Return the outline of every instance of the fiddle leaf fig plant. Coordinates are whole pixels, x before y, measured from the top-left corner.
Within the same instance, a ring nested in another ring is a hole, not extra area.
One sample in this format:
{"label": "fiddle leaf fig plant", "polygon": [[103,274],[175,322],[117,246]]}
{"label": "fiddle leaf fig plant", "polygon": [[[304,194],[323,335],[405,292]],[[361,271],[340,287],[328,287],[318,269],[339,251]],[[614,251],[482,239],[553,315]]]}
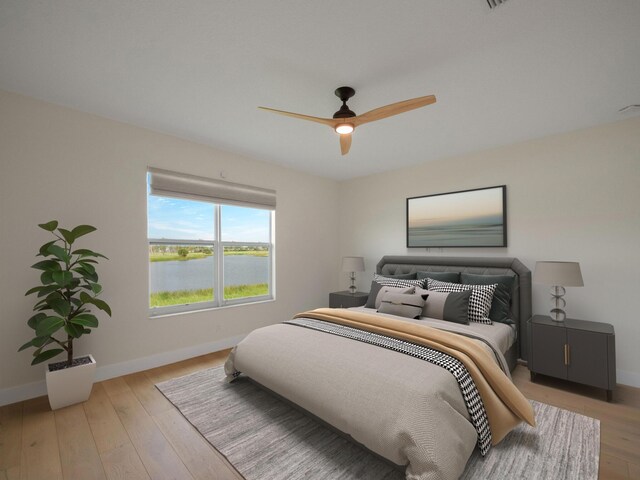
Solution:
{"label": "fiddle leaf fig plant", "polygon": [[32,365],[42,363],[66,351],[67,356],[66,367],[73,366],[73,341],[86,334],[90,334],[92,329],[98,327],[98,319],[91,311],[94,307],[111,316],[111,310],[108,304],[98,297],[102,290],[96,270],[99,258],[108,259],[103,255],[88,249],[74,249],[73,246],[77,239],[96,230],[92,225],[80,225],[70,230],[58,227],[58,220],[37,225],[52,234],[55,238],[41,246],[37,255],[45,258],[30,267],[41,271],[40,280],[41,284],[27,291],[25,295],[37,294],[38,301],[32,309],[36,312],[27,322],[28,326],[34,330],[34,338],[22,345],[18,352],[34,346]]}

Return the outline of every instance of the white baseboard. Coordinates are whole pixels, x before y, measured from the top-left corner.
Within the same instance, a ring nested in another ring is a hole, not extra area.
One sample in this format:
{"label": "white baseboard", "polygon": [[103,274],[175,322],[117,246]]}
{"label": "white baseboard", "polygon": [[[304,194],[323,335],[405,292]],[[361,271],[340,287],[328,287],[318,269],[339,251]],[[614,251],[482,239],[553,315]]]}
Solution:
{"label": "white baseboard", "polygon": [[[96,382],[173,363],[190,358],[230,348],[238,344],[246,335],[240,335],[214,342],[161,353],[141,358],[104,366],[96,368]],[[0,390],[0,406],[6,405],[41,396],[46,395],[46,385],[44,380]]]}
{"label": "white baseboard", "polygon": [[622,370],[616,370],[616,378],[618,384],[623,384],[629,386],[640,388],[640,373],[633,372]]}

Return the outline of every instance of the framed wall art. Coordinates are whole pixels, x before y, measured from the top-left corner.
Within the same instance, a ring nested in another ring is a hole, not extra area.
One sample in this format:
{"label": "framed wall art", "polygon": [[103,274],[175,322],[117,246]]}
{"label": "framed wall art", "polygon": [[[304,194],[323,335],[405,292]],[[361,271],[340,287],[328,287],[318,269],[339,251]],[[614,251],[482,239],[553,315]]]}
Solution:
{"label": "framed wall art", "polygon": [[407,198],[406,210],[407,220],[407,248],[444,247],[507,247],[506,185],[498,186]]}

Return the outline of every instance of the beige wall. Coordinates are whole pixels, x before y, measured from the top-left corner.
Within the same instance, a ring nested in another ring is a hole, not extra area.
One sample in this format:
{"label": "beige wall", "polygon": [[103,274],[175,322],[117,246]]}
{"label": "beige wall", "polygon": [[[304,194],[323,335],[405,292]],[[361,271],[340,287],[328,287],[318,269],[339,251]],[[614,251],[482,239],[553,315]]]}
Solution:
{"label": "beige wall", "polygon": [[[16,353],[17,348],[31,337],[25,322],[31,314],[33,297],[24,297],[25,291],[38,283],[38,272],[29,268],[40,245],[49,239],[36,225],[57,218],[65,227],[88,222],[99,229],[87,239],[88,246],[106,254],[111,259],[99,268],[105,298],[113,308],[113,318],[103,317],[100,328],[77,342],[77,353],[92,352],[102,367],[236,337],[261,326],[283,321],[298,311],[328,304],[328,293],[337,287],[336,271],[339,267],[336,235],[319,236],[320,231],[335,232],[337,228],[338,182],[299,173],[269,164],[250,160],[176,138],[5,92],[0,92],[0,337],[0,398],[3,390],[44,379],[44,366],[30,367],[31,352]],[[276,234],[276,270],[277,300],[273,302],[150,319],[148,313],[148,273],[146,231],[146,166],[151,166],[216,178],[223,169],[228,180],[277,190]]]}
{"label": "beige wall", "polygon": [[[384,254],[516,256],[533,270],[536,260],[580,261],[585,284],[584,288],[566,288],[567,312],[570,317],[612,323],[616,331],[618,382],[640,386],[640,324],[637,299],[640,292],[640,116],[617,123],[425,164],[419,166],[347,181],[341,184],[340,205],[340,255],[365,255],[367,272],[359,276],[359,289],[367,291],[377,262]],[[497,185],[507,184],[508,222],[508,248],[476,249],[407,249],[405,237],[405,201],[407,197]],[[533,284],[534,313],[545,314],[548,310],[548,287]]]}
{"label": "beige wall", "polygon": [[[339,271],[340,255],[364,255],[368,272],[359,275],[359,288],[366,291],[378,258],[386,254],[428,254],[424,249],[405,249],[405,198],[411,196],[503,184],[508,186],[509,248],[432,250],[429,254],[460,255],[504,255],[520,257],[532,270],[537,259],[578,260],[581,264],[586,287],[567,289],[568,314],[573,317],[610,322],[616,327],[619,381],[640,386],[640,327],[634,301],[640,288],[640,118],[603,126],[339,183],[233,155],[184,140],[0,91],[0,385],[0,404],[26,394],[42,392],[43,366],[30,367],[30,352],[15,352],[32,331],[24,323],[31,313],[32,299],[23,293],[37,282],[38,274],[29,267],[46,236],[35,224],[56,218],[66,225],[91,223],[100,229],[89,237],[90,246],[110,256],[100,270],[106,298],[114,309],[113,319],[104,319],[100,328],[77,344],[78,353],[92,352],[103,367],[103,376],[167,359],[166,352],[204,351],[208,345],[235,339],[257,327],[281,321],[297,311],[327,304],[327,292],[347,286],[346,275]],[[276,241],[277,301],[150,320],[147,308],[147,291],[145,171],[148,165],[215,178],[225,169],[227,180],[277,189]],[[547,312],[546,287],[534,284],[534,313]]]}

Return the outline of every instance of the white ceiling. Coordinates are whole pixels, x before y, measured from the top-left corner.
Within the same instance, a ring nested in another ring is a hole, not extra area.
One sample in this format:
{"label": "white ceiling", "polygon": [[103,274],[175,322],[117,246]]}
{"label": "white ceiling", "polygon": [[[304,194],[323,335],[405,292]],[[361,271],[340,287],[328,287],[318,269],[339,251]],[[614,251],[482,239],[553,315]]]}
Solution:
{"label": "white ceiling", "polygon": [[[289,0],[55,0],[0,0],[0,88],[205,143],[229,151],[335,179],[345,179],[626,118],[639,112],[617,113],[625,105],[640,103],[640,0],[510,0],[491,11],[485,0],[331,0],[311,1]],[[340,85],[351,85],[358,92],[348,105],[357,113],[413,97],[436,94],[437,104],[360,127],[354,134],[350,155],[341,157],[337,135],[325,126],[259,111],[259,105],[329,118],[341,103],[332,92]]]}

